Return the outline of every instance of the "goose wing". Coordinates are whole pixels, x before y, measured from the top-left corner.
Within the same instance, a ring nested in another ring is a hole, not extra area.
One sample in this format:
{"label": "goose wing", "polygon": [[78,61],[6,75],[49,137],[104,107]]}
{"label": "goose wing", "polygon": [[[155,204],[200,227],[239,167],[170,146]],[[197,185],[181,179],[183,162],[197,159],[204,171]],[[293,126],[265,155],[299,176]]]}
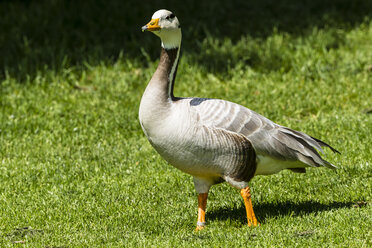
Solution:
{"label": "goose wing", "polygon": [[251,142],[257,154],[271,157],[275,159],[287,161],[300,161],[309,166],[316,167],[323,166],[331,168],[335,168],[335,166],[321,158],[318,151],[323,152],[322,147],[330,147],[334,152],[339,152],[327,144],[304,133],[281,126],[253,111],[240,105],[227,101],[215,99],[197,98],[189,99],[190,108],[198,114],[200,123],[208,127],[219,128],[243,135]]}
{"label": "goose wing", "polygon": [[218,164],[223,172],[224,179],[233,182],[241,182],[243,181],[248,182],[253,177],[256,170],[256,154],[252,144],[244,135],[224,129],[203,126],[199,129],[200,145],[199,151],[203,154],[197,157],[203,157],[206,150],[211,152],[213,160],[213,164]]}

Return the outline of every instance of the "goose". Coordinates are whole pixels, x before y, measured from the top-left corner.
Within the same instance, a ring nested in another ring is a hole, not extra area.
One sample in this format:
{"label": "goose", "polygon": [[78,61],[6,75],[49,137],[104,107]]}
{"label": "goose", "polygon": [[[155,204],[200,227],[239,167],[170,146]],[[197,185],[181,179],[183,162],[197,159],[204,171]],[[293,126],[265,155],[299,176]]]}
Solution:
{"label": "goose", "polygon": [[340,153],[325,142],[298,131],[277,124],[257,113],[238,104],[224,100],[204,98],[186,98],[174,96],[173,91],[180,54],[181,40],[182,36],[179,20],[170,10],[161,9],[154,13],[149,23],[142,27],[142,31],[149,31],[161,38],[161,49],[160,60],[156,70],[148,84],[141,99],[139,110],[139,120],[144,133],[151,144],[160,155],[170,164],[184,172],[192,175],[195,188],[198,195],[198,214],[196,230],[201,230],[206,226],[205,215],[208,193],[211,186],[218,183],[225,182],[240,190],[246,210],[248,226],[255,226],[259,225],[253,210],[250,190],[248,183],[255,175],[271,175],[286,169],[299,173],[305,173],[307,167],[319,167],[336,168],[333,164],[323,159],[317,151],[323,152],[322,147],[328,147],[334,152]]}

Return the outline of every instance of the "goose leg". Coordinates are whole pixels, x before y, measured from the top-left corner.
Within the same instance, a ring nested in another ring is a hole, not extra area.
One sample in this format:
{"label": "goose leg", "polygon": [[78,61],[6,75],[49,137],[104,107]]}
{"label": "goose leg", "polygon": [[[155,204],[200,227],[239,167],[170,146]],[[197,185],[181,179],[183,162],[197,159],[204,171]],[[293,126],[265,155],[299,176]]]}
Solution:
{"label": "goose leg", "polygon": [[198,196],[198,218],[196,230],[197,231],[204,229],[206,223],[205,220],[205,213],[207,201],[208,193],[199,193]]}
{"label": "goose leg", "polygon": [[247,188],[241,189],[240,193],[243,198],[246,210],[248,223],[248,226],[256,226],[260,223],[258,223],[254,213],[252,203],[250,190],[249,186],[245,187]]}

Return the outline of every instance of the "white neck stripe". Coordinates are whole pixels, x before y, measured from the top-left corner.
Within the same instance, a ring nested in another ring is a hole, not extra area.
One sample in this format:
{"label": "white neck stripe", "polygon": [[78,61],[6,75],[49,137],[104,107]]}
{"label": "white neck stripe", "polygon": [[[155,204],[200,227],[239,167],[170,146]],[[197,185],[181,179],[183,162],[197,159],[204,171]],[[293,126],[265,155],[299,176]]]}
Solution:
{"label": "white neck stripe", "polygon": [[177,49],[177,55],[175,60],[172,66],[171,71],[169,75],[168,81],[169,79],[168,96],[170,100],[172,97],[172,93],[174,82],[175,81],[174,78],[176,69],[178,64],[180,51],[180,45]]}

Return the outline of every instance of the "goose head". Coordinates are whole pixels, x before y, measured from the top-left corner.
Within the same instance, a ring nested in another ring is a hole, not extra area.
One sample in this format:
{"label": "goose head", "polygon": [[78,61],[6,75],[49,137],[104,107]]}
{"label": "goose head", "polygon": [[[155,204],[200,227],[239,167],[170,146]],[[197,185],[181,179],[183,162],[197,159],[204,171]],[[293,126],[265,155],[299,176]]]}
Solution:
{"label": "goose head", "polygon": [[169,49],[176,48],[180,47],[182,35],[181,32],[180,24],[176,16],[170,11],[163,9],[155,12],[152,17],[149,23],[142,27],[142,31],[150,31],[156,35],[159,36],[162,42],[162,48]]}

